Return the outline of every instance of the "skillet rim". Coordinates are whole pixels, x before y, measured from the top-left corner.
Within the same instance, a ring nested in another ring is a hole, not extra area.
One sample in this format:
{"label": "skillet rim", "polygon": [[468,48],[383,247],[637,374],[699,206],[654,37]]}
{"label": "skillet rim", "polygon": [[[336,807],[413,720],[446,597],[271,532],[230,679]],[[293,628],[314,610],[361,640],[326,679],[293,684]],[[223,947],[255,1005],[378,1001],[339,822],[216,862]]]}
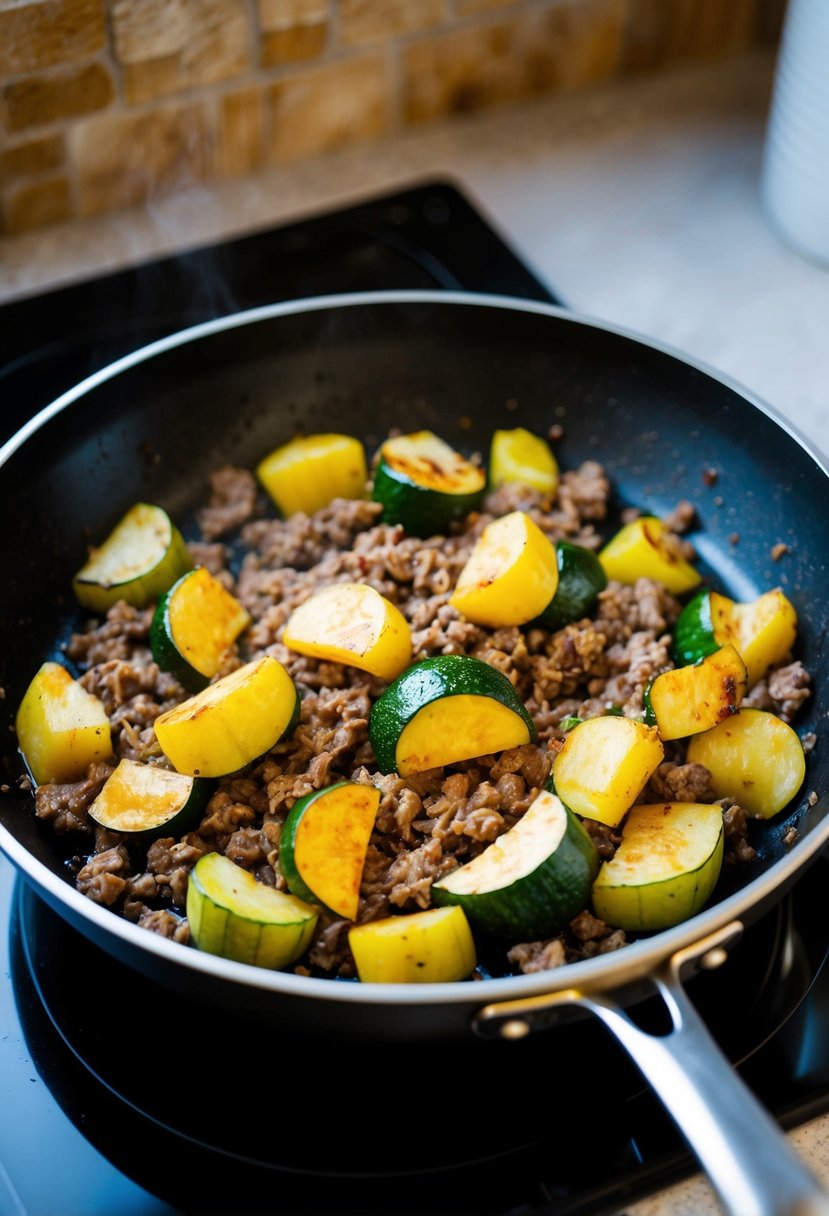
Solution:
{"label": "skillet rim", "polygon": [[[203,953],[149,932],[95,904],[30,854],[0,822],[0,847],[25,880],[47,892],[52,907],[67,906],[74,920],[88,921],[106,936],[118,938],[128,948],[221,980],[292,997],[344,1001],[349,1004],[422,1006],[435,1003],[480,1005],[579,988],[584,992],[609,991],[654,974],[660,962],[677,953],[785,893],[799,872],[813,862],[829,840],[829,814],[777,861],[733,894],[682,923],[625,946],[622,950],[580,961],[552,971],[487,979],[483,988],[473,982],[412,985],[339,983],[326,978],[300,976],[288,971],[270,971]],[[231,329],[297,313],[382,305],[432,304],[506,310],[550,317],[612,334],[663,354],[724,385],[749,406],[766,415],[810,457],[829,482],[829,460],[801,430],[774,407],[734,377],[666,343],[629,328],[560,306],[491,293],[410,290],[339,293],[280,302],[234,313],[179,330],[117,359],[70,388],[28,420],[0,449],[0,468],[29,438],[63,410],[105,382],[162,353]]]}

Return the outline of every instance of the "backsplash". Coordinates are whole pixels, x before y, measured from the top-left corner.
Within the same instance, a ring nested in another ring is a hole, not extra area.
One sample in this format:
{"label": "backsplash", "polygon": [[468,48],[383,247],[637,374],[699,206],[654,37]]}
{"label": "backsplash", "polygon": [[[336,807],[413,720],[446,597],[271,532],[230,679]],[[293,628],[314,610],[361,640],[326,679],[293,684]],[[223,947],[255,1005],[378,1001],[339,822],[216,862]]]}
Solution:
{"label": "backsplash", "polygon": [[465,112],[586,86],[615,76],[661,70],[681,62],[732,55],[757,45],[777,42],[786,0],[106,0],[0,0],[0,229],[8,233],[130,206],[210,178],[244,174]]}

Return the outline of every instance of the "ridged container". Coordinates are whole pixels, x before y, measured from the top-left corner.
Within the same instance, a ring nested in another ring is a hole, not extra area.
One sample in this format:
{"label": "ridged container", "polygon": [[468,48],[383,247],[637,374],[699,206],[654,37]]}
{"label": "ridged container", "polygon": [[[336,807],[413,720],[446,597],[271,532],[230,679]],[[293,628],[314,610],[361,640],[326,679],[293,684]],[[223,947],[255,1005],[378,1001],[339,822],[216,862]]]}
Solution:
{"label": "ridged container", "polygon": [[773,94],[765,141],[760,193],[769,221],[785,241],[798,252],[829,267],[829,0],[789,0],[776,68]]}

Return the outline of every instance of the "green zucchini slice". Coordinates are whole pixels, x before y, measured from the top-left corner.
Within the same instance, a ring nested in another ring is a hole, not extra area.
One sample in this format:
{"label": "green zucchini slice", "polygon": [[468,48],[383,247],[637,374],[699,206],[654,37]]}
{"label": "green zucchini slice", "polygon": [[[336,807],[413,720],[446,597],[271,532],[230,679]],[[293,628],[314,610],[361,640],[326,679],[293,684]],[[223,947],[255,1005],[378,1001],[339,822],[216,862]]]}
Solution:
{"label": "green zucchini slice", "polygon": [[369,719],[369,736],[380,771],[403,776],[526,744],[537,739],[536,726],[506,675],[481,660],[462,655],[444,655],[420,661],[409,668],[374,702]]}
{"label": "green zucchini slice", "polygon": [[658,930],[680,923],[700,910],[712,894],[720,873],[723,854],[723,830],[722,809],[718,804],[659,803],[634,805],[627,817],[620,844],[613,858],[601,866],[592,890],[594,913],[612,926],[633,931]]}
{"label": "green zucchini slice", "polygon": [[87,561],[73,578],[73,588],[78,601],[85,607],[102,614],[121,598],[139,609],[152,602],[193,565],[181,534],[161,507],[139,502],[129,510],[101,546],[92,550]]}
{"label": "green zucchini slice", "polygon": [[150,631],[150,642],[153,658],[161,670],[172,673],[186,689],[192,692],[201,691],[218,672],[225,654],[250,621],[248,612],[205,567],[197,567],[185,574],[158,600]]}
{"label": "green zucchini slice", "polygon": [[607,586],[607,577],[604,569],[596,554],[585,548],[566,541],[558,541],[555,545],[559,576],[557,589],[550,603],[533,623],[551,631],[557,631],[572,622],[580,620],[591,612],[599,594]]}
{"label": "green zucchini slice", "polygon": [[196,827],[214,786],[214,782],[125,758],[121,760],[90,807],[89,814],[100,825],[111,830],[149,839],[166,835],[179,837]]}
{"label": "green zucchini slice", "polygon": [[480,508],[486,488],[486,472],[467,459],[430,431],[420,431],[389,439],[381,447],[373,483],[372,498],[383,504],[383,521],[402,525],[407,533],[423,537],[445,533],[450,522]]}
{"label": "green zucchini slice", "polygon": [[286,818],[279,841],[279,865],[290,890],[299,897],[313,903],[320,903],[339,916],[354,920],[358,911],[360,887],[367,849],[380,801],[380,790],[374,787],[345,781],[310,793],[297,801]]}
{"label": "green zucchini slice", "polygon": [[432,885],[432,900],[438,906],[460,904],[472,925],[493,936],[518,941],[542,940],[556,933],[587,906],[599,863],[596,847],[582,824],[554,793],[542,790],[515,826],[499,837],[477,857]]}
{"label": "green zucchini slice", "polygon": [[192,939],[200,950],[232,960],[275,970],[283,968],[298,959],[310,945],[318,920],[318,911],[296,897],[261,883],[223,854],[209,853],[199,859],[190,873],[186,901],[186,911]]}

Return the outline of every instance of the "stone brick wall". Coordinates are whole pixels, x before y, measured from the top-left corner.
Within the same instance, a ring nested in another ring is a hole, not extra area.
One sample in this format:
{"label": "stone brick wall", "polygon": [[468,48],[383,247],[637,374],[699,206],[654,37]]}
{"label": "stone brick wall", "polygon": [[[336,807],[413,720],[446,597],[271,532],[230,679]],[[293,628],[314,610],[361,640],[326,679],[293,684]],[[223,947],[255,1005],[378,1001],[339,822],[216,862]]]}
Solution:
{"label": "stone brick wall", "polygon": [[89,216],[140,203],[154,195],[208,179],[248,173],[463,112],[585,86],[617,75],[659,70],[683,61],[729,55],[778,38],[786,0],[0,0],[0,229],[11,233],[77,216]]}

